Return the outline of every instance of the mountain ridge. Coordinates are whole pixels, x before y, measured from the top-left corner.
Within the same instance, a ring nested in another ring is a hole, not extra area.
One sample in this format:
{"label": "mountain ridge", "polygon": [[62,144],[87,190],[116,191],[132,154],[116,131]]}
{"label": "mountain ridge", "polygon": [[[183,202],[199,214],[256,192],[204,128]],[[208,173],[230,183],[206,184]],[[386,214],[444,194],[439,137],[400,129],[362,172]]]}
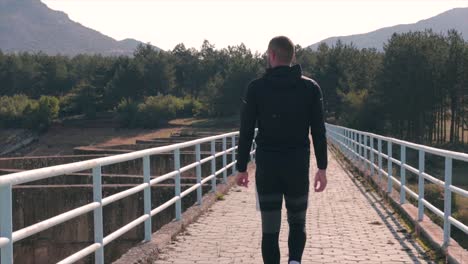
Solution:
{"label": "mountain ridge", "polygon": [[51,9],[44,3],[39,0],[0,0],[0,49],[4,52],[10,53],[21,52],[37,52],[41,51],[49,55],[61,54],[65,55],[90,54],[117,55],[131,55],[137,46],[141,42],[134,39],[126,39],[118,41],[96,30],[87,27],[70,19],[68,15],[64,12]]}
{"label": "mountain ridge", "polygon": [[325,43],[332,47],[338,40],[345,44],[353,44],[358,48],[375,48],[381,52],[385,43],[386,43],[393,33],[400,33],[430,29],[437,33],[442,33],[446,34],[449,29],[456,29],[461,33],[465,40],[468,40],[468,7],[464,8],[455,8],[441,13],[435,16],[421,20],[415,23],[397,25],[385,27],[365,33],[342,36],[338,36],[326,38],[307,47],[311,49],[316,50],[321,43]]}

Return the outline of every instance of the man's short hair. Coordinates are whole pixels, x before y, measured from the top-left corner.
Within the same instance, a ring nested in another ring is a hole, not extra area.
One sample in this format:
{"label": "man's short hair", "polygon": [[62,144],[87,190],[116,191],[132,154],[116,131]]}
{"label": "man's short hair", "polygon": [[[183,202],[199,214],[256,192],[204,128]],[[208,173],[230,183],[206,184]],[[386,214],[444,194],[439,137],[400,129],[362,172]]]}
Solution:
{"label": "man's short hair", "polygon": [[291,63],[294,57],[295,50],[293,42],[287,37],[285,36],[277,36],[270,40],[268,47],[268,51],[273,51],[276,55],[279,61],[283,62],[284,63]]}

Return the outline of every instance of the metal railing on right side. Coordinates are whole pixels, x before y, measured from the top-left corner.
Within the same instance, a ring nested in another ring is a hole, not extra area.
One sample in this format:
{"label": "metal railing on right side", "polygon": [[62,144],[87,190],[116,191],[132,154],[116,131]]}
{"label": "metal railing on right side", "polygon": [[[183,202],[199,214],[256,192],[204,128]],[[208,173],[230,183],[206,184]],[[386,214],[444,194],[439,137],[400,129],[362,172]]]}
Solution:
{"label": "metal railing on right side", "polygon": [[[383,174],[387,179],[387,192],[391,192],[394,184],[400,187],[400,204],[407,202],[406,193],[417,200],[418,210],[418,220],[421,221],[424,215],[424,209],[427,208],[439,217],[443,219],[444,241],[443,247],[449,246],[452,224],[468,235],[468,227],[464,224],[453,217],[451,212],[452,192],[464,197],[468,197],[468,191],[453,185],[452,184],[452,166],[453,160],[465,161],[468,167],[468,154],[438,149],[405,141],[339,126],[326,124],[328,138],[331,140],[346,157],[362,166],[369,169],[372,176],[377,171],[379,180],[381,180]],[[443,212],[424,198],[424,185],[425,179],[444,188],[444,210]],[[425,154],[428,153],[445,158],[445,172],[443,181],[425,172]],[[406,170],[418,175],[418,193],[411,190],[406,184]],[[418,151],[418,169],[407,164],[406,157],[406,153],[407,147]],[[393,144],[400,147],[400,160],[394,158],[392,155]],[[400,180],[394,177],[392,168],[393,164],[400,166]],[[387,144],[387,154],[382,153],[382,143]],[[382,159],[387,159],[387,170],[383,170]],[[377,141],[377,150],[374,145],[375,141]]]}

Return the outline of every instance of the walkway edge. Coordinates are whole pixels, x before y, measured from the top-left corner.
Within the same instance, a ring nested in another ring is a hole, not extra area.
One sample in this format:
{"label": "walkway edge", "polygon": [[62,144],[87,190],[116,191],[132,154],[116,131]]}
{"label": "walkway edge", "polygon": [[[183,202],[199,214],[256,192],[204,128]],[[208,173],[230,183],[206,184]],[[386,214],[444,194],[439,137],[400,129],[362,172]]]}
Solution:
{"label": "walkway edge", "polygon": [[[360,167],[353,164],[333,145],[333,150],[337,158],[341,160],[345,160],[346,164],[352,167],[360,172],[368,182],[370,182],[374,187],[378,189],[378,194],[385,198],[390,205],[392,207],[397,210],[399,214],[409,221],[419,233],[430,245],[433,249],[441,251],[446,257],[447,263],[460,264],[465,263],[468,259],[468,254],[455,240],[451,239],[450,246],[446,249],[442,248],[443,238],[443,230],[428,217],[425,214],[422,222],[417,220],[418,208],[410,203],[400,204],[399,199],[399,193],[393,188],[392,192],[388,194],[385,190],[387,185],[386,182],[379,183],[376,177],[372,176],[369,170]],[[342,166],[344,170],[350,171],[348,167]],[[340,156],[336,155],[338,152]]]}
{"label": "walkway edge", "polygon": [[[207,212],[210,208],[217,200],[217,194],[227,194],[232,187],[236,185],[235,176],[229,176],[227,184],[219,184],[215,193],[208,193],[203,196],[202,206],[193,205],[182,214],[182,221],[176,221],[174,220],[160,228],[159,230],[152,234],[152,240],[149,242],[143,242],[132,248],[113,263],[116,264],[151,264],[157,259],[162,249],[168,245],[177,235],[184,231],[186,227],[197,220],[203,213]],[[248,167],[249,177],[254,177],[254,167],[251,162]]]}

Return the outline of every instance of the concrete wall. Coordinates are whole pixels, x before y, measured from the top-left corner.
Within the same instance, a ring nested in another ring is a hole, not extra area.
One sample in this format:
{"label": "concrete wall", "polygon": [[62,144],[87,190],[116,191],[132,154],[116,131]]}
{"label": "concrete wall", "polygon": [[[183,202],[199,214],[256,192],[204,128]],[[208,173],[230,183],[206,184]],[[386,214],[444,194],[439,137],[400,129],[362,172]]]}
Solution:
{"label": "concrete wall", "polygon": [[[20,241],[14,244],[14,253],[15,263],[28,263],[32,264],[43,263],[54,263],[93,243],[94,238],[93,229],[93,216],[92,212],[82,216],[78,217],[67,222]],[[92,202],[92,187],[88,185],[80,186],[20,186],[13,189],[13,211],[14,230],[22,228],[86,204]],[[107,235],[140,216],[143,212],[143,192],[130,196],[107,206],[103,209],[104,223],[104,233]],[[127,233],[116,241],[111,243],[105,247],[106,263],[116,259],[130,248],[142,240],[143,236],[143,224]],[[169,185],[160,185],[152,188],[152,209],[168,200],[174,195],[174,187]],[[152,218],[153,232],[172,220],[175,215],[175,210],[172,206]],[[132,186],[113,185],[104,187],[103,197],[128,189]],[[183,211],[194,204],[196,200],[196,191],[182,199]],[[91,257],[80,263],[93,263],[93,257]],[[204,186],[204,192],[209,190],[210,186]],[[183,190],[190,186],[184,185]]]}

